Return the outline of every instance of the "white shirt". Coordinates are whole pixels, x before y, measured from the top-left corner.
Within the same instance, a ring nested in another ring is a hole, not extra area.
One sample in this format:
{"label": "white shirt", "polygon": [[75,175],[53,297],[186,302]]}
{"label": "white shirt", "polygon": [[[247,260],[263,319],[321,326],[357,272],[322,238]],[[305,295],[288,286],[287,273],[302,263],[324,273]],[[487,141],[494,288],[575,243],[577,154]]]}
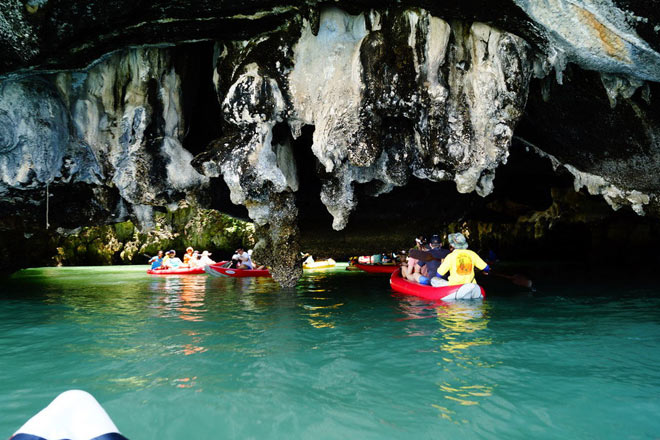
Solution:
{"label": "white shirt", "polygon": [[244,252],[242,254],[238,254],[236,255],[241,263],[247,265],[251,270],[254,266],[251,257],[248,253]]}
{"label": "white shirt", "polygon": [[203,255],[200,257],[199,264],[202,268],[203,267],[206,265],[210,265],[215,264],[215,261],[213,260],[209,257],[205,255]]}

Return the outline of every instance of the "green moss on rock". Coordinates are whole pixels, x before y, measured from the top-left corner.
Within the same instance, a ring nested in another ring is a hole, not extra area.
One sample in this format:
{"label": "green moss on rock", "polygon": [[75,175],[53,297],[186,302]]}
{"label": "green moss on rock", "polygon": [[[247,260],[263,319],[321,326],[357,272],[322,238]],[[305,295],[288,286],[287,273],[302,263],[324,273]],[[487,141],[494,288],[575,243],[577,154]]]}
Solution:
{"label": "green moss on rock", "polygon": [[56,265],[99,265],[122,264],[140,264],[146,262],[146,255],[154,255],[159,250],[175,249],[181,253],[188,246],[217,253],[231,253],[236,247],[243,246],[250,247],[254,245],[254,227],[251,223],[236,219],[213,210],[201,209],[190,206],[176,210],[155,214],[155,228],[142,232],[130,221],[109,225],[84,228],[67,236],[54,239],[53,260]]}

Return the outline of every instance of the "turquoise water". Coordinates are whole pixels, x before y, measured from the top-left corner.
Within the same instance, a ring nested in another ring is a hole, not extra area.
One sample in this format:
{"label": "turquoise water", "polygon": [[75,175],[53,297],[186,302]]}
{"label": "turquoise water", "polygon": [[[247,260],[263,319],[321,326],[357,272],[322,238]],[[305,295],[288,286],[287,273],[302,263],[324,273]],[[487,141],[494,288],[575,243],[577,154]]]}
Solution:
{"label": "turquoise water", "polygon": [[0,436],[7,437],[59,393],[72,388],[92,392],[125,435],[132,439],[234,438],[375,439],[379,438],[640,439],[660,437],[660,288],[638,287],[546,285],[533,294],[490,290],[487,301],[439,305],[391,295],[386,276],[334,270],[307,273],[295,290],[280,290],[271,280],[210,278],[203,275],[180,277],[147,276],[141,267],[32,269],[20,272],[0,286]]}

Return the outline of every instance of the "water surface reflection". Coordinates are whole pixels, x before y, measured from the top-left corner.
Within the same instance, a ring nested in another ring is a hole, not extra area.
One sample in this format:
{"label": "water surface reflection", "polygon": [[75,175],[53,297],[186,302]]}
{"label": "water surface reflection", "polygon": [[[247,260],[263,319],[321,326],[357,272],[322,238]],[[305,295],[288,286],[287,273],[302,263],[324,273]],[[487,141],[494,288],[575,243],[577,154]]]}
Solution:
{"label": "water surface reflection", "polygon": [[[430,302],[402,296],[398,307],[404,316],[402,320],[407,322],[406,331],[409,336],[424,336],[433,341],[433,351],[439,355],[438,365],[444,379],[436,383],[442,400],[431,405],[439,411],[442,418],[455,422],[454,417],[457,411],[455,406],[468,406],[479,405],[482,400],[493,395],[494,384],[484,381],[483,369],[495,366],[481,357],[481,348],[492,344],[492,338],[488,331],[489,316],[489,304],[482,301]],[[429,326],[430,320],[435,320],[439,325]]]}

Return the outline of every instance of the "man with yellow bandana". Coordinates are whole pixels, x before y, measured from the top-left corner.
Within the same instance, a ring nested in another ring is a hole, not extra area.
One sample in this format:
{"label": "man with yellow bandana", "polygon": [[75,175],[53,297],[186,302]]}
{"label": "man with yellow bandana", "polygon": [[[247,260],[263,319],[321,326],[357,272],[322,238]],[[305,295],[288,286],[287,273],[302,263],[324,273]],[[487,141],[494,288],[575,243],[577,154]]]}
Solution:
{"label": "man with yellow bandana", "polygon": [[469,283],[473,283],[475,278],[474,267],[481,270],[486,274],[491,268],[474,252],[467,249],[468,245],[466,238],[462,233],[448,234],[448,239],[450,246],[453,250],[444,260],[438,269],[438,275],[443,276],[449,272],[448,285],[459,285]]}

